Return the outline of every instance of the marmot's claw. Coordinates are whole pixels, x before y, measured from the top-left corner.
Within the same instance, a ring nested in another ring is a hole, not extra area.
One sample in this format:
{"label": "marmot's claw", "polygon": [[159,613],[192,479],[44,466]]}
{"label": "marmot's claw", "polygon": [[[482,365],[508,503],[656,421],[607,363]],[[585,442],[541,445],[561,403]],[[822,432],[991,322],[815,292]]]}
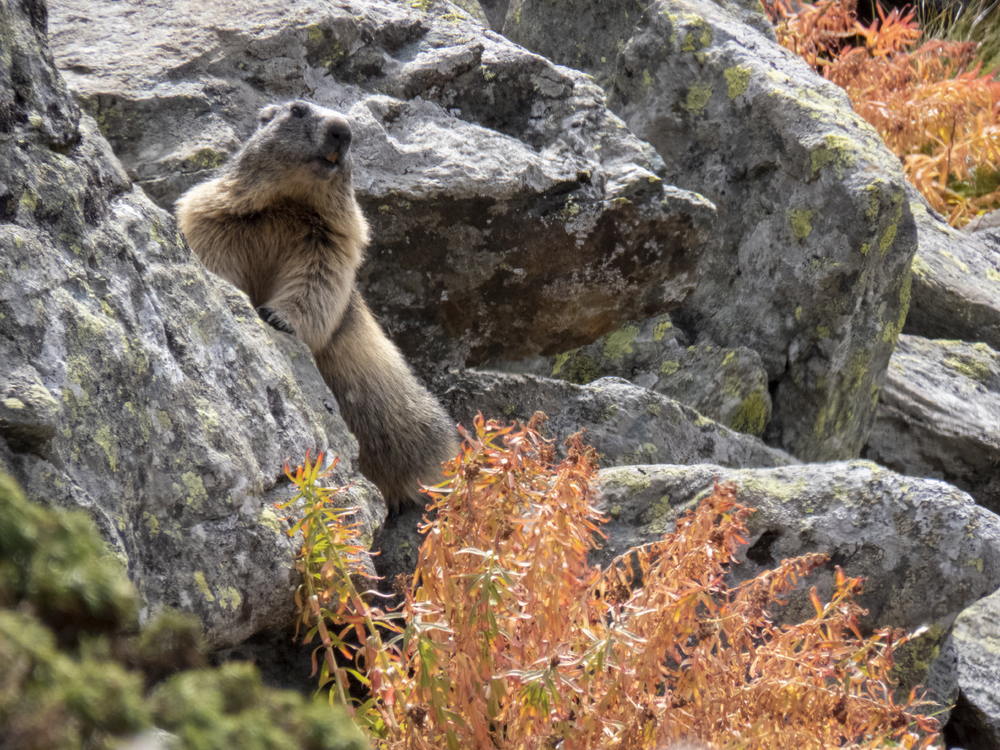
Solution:
{"label": "marmot's claw", "polygon": [[262,320],[278,330],[295,336],[295,331],[293,327],[279,316],[277,312],[272,309],[265,306],[259,306],[257,311]]}

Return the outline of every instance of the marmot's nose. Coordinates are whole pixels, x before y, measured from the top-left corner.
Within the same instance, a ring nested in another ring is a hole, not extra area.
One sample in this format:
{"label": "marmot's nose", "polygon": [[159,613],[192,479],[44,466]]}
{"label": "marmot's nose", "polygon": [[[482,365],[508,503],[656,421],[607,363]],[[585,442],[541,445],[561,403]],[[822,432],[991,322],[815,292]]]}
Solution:
{"label": "marmot's nose", "polygon": [[326,141],[329,148],[339,152],[341,156],[346,156],[351,144],[352,134],[350,125],[346,119],[340,118],[329,118],[326,124]]}

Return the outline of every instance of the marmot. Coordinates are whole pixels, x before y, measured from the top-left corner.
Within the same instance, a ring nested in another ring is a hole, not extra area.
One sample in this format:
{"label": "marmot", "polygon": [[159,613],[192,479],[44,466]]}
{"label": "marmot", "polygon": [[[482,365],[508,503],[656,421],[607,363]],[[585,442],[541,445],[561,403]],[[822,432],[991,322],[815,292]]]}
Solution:
{"label": "marmot", "polygon": [[368,238],[368,225],[355,198],[351,175],[351,126],[342,115],[301,100],[263,107],[258,129],[217,178],[191,188],[177,202],[177,220],[185,238],[207,268],[247,293],[261,317],[275,328],[296,335],[308,345],[325,380],[336,397],[346,423],[359,441],[359,469],[381,489],[391,513],[397,511],[402,501],[420,502],[419,482],[431,484],[441,481],[441,462],[454,456],[458,449],[457,430],[443,409],[415,378],[399,351],[381,330],[354,284]]}

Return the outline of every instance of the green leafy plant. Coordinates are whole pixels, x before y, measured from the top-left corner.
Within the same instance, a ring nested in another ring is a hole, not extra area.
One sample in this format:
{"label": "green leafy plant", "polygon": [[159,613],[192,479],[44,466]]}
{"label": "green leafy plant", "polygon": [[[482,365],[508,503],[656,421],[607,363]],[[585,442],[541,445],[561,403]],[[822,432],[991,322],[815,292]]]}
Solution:
{"label": "green leafy plant", "polygon": [[[320,602],[302,610],[312,634],[320,633],[316,611],[328,618],[327,631],[366,624],[351,657],[372,693],[356,712],[378,748],[657,748],[684,738],[720,748],[835,747],[929,747],[935,739],[936,722],[919,714],[916,693],[897,704],[888,683],[894,647],[907,640],[906,634],[886,628],[864,638],[858,628],[859,608],[851,602],[860,585],[837,569],[831,602],[823,603],[812,589],[813,617],[799,625],[773,625],[767,610],[828,558],[816,554],[790,560],[731,590],[723,578],[747,534],[745,521],[751,510],[737,504],[732,486],[719,486],[662,539],[626,553],[602,571],[586,560],[599,538],[602,518],[596,507],[596,455],[576,435],[567,440],[567,458],[554,464],[554,449],[537,433],[542,414],[526,425],[502,427],[478,417],[458,457],[446,467],[450,482],[429,491],[430,504],[415,576],[397,582],[406,626],[385,643],[376,625],[383,616],[350,588],[348,570],[316,579],[347,587],[327,593],[304,587],[302,601]],[[308,507],[317,508],[314,466],[291,475]],[[326,517],[334,525],[344,522],[339,512]]]}

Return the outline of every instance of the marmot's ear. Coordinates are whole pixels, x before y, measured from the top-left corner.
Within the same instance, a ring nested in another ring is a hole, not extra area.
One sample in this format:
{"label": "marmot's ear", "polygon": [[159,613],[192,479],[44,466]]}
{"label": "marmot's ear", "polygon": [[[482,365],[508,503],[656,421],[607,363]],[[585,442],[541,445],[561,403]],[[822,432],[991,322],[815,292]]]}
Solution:
{"label": "marmot's ear", "polygon": [[267,124],[272,120],[279,110],[278,105],[269,105],[262,108],[258,113],[259,125],[263,126]]}

